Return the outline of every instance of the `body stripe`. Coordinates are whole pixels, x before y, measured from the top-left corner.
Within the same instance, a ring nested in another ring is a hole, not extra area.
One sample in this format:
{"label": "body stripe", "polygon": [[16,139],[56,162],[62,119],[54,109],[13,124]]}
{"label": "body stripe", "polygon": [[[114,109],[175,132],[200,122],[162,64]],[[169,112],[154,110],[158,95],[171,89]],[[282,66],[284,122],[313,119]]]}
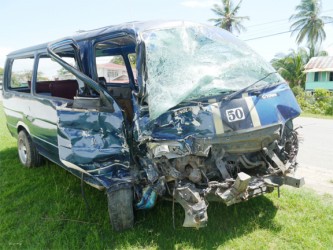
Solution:
{"label": "body stripe", "polygon": [[261,124],[259,116],[253,101],[252,97],[246,97],[245,100],[250,113],[251,118],[253,126],[253,127],[257,127],[261,126]]}
{"label": "body stripe", "polygon": [[221,113],[219,107],[220,106],[216,103],[211,105],[211,109],[212,111],[213,117],[215,128],[216,134],[223,134],[224,132],[224,130],[222,120]]}

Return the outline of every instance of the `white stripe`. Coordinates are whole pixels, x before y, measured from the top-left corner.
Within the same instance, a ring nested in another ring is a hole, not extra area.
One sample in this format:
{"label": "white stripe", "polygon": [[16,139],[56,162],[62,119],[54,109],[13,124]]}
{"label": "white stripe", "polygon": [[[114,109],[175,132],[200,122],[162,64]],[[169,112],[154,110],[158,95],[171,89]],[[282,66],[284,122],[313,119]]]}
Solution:
{"label": "white stripe", "polygon": [[254,104],[252,97],[248,97],[244,98],[246,102],[248,108],[250,112],[251,119],[253,124],[253,127],[257,127],[261,126],[261,124],[260,119]]}
{"label": "white stripe", "polygon": [[215,127],[216,134],[223,134],[224,132],[224,130],[221,115],[219,107],[217,103],[213,103],[215,104],[211,104],[211,108],[213,116],[214,123]]}

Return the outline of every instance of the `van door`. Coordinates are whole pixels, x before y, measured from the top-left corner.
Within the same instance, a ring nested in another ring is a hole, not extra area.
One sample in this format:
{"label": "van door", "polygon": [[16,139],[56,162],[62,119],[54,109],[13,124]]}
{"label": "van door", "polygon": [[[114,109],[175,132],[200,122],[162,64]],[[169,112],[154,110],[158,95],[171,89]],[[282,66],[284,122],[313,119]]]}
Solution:
{"label": "van door", "polygon": [[78,47],[73,40],[68,40],[53,44],[48,46],[48,51],[53,60],[58,62],[68,71],[75,75],[78,80],[83,82],[83,88],[86,92],[84,96],[75,96],[73,102],[62,105],[57,107],[58,125],[57,132],[58,142],[59,158],[62,164],[70,171],[76,175],[82,177],[90,184],[99,188],[108,188],[122,184],[129,184],[131,181],[129,173],[130,155],[126,139],[126,132],[123,113],[121,109],[109,94],[94,81],[79,70],[65,62],[57,53],[63,47],[70,46],[75,49],[77,55],[79,54]]}

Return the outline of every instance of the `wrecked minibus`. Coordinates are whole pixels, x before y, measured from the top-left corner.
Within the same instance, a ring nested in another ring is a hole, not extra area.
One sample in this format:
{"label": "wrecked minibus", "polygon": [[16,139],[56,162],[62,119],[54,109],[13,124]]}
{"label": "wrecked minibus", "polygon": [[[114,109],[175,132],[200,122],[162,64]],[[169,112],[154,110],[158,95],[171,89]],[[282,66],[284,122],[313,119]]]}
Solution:
{"label": "wrecked minibus", "polygon": [[21,163],[27,167],[38,167],[45,158],[57,164],[97,189],[106,191],[110,218],[113,228],[118,231],[132,227],[134,222],[133,210],[148,209],[154,206],[158,199],[167,198],[179,203],[185,210],[184,227],[204,227],[208,222],[207,209],[209,200],[220,201],[228,206],[270,192],[284,184],[296,187],[302,186],[305,180],[293,176],[297,166],[296,158],[299,147],[298,135],[292,121],[302,112],[289,86],[273,68],[241,41],[228,32],[219,28],[182,21],[168,22],[136,22],[80,32],[70,37],[12,52],[7,57],[4,76],[3,105],[9,131],[18,140],[18,153]]}

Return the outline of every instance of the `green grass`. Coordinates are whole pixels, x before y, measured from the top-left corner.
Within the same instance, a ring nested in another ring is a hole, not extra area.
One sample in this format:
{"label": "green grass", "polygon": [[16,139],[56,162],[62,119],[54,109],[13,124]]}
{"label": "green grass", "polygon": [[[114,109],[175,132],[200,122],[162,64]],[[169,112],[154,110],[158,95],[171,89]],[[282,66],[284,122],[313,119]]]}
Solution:
{"label": "green grass", "polygon": [[184,216],[184,212],[178,204],[175,208],[175,218],[176,230],[172,225],[172,204],[168,202],[160,202],[152,210],[136,212],[136,221],[134,229],[119,233],[113,232],[109,223],[106,198],[104,193],[85,185],[85,195],[91,208],[87,209],[81,195],[80,180],[59,167],[50,163],[41,168],[27,169],[20,165],[17,155],[16,141],[10,137],[5,126],[4,117],[1,109],[0,117],[0,249],[159,249],[288,249],[333,249],[333,198],[329,196],[319,196],[305,189],[299,189],[281,188],[281,198],[277,198],[277,192],[228,207],[218,203],[210,203],[208,210],[209,221],[208,227],[198,230],[181,227]]}

